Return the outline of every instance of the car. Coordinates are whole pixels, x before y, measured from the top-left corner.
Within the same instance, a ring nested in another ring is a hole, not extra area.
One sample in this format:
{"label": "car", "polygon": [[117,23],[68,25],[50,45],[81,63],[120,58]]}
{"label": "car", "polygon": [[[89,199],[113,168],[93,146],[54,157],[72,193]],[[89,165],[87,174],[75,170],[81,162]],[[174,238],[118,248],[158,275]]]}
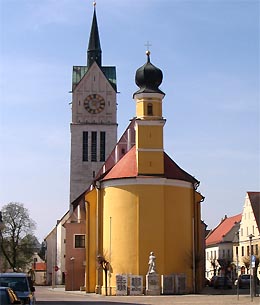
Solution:
{"label": "car", "polygon": [[0,304],[3,305],[21,304],[22,304],[21,300],[19,300],[19,299],[15,293],[11,288],[7,287],[0,287]]}
{"label": "car", "polygon": [[227,288],[231,289],[232,287],[232,282],[230,278],[226,276],[217,276],[217,277],[214,281],[213,287],[216,289],[221,288],[225,288],[223,289]]}
{"label": "car", "polygon": [[14,291],[20,300],[21,300],[22,304],[35,305],[36,300],[35,299],[35,294],[34,296],[35,289],[29,276],[25,273],[18,273],[12,272],[14,273],[0,273],[0,286],[3,287],[8,287],[14,290]]}
{"label": "car", "polygon": [[243,274],[239,276],[238,281],[239,288],[249,288],[250,286],[250,274]]}

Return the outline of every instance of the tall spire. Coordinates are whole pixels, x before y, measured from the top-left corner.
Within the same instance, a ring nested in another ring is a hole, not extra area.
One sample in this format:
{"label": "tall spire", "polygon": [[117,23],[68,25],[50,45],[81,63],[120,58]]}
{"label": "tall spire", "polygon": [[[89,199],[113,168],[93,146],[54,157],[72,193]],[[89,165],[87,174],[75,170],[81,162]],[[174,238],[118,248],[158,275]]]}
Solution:
{"label": "tall spire", "polygon": [[92,24],[90,35],[88,48],[87,53],[87,66],[90,67],[95,60],[100,67],[101,65],[101,54],[102,54],[99,36],[97,21],[96,14],[96,2],[93,2],[94,8],[94,10]]}

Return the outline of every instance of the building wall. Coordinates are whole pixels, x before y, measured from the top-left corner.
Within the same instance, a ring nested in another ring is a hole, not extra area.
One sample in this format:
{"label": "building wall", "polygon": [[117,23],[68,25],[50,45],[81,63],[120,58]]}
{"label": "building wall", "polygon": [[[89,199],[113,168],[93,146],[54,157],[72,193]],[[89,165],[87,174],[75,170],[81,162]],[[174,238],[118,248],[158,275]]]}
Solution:
{"label": "building wall", "polygon": [[66,241],[66,275],[65,290],[80,290],[80,288],[85,286],[85,256],[86,248],[75,248],[75,235],[80,234],[85,234],[85,222],[73,223],[72,221],[71,223],[67,222],[65,225],[67,234]]}
{"label": "building wall", "polygon": [[110,261],[112,268],[111,285],[114,290],[115,286],[115,275],[124,273],[131,274],[140,274],[145,276],[148,270],[148,261],[149,253],[153,251],[157,259],[157,270],[159,274],[184,273],[187,275],[187,291],[191,292],[193,288],[192,256],[193,250],[193,229],[194,203],[193,190],[190,184],[185,182],[178,182],[176,187],[175,180],[170,181],[166,179],[154,178],[134,179],[123,179],[125,184],[118,185],[114,182],[108,183],[102,193],[103,200],[102,204],[103,212],[103,251]]}
{"label": "building wall", "polygon": [[57,226],[57,252],[56,265],[59,269],[55,272],[56,274],[56,284],[59,285],[63,285],[64,283],[65,266],[65,254],[66,252],[65,247],[66,235],[66,231],[63,225],[65,223],[63,222],[59,222],[59,223]]}
{"label": "building wall", "polygon": [[86,199],[86,233],[87,237],[86,252],[86,292],[95,292],[96,286],[97,261],[98,250],[97,245],[97,195],[98,191],[95,189],[86,194],[85,201]]}
{"label": "building wall", "polygon": [[259,230],[256,223],[255,218],[250,201],[248,195],[246,195],[245,202],[243,207],[242,218],[240,226],[240,230],[239,239],[240,243],[248,243],[249,239],[248,235],[253,234],[256,238],[259,234]]}
{"label": "building wall", "polygon": [[53,267],[54,267],[56,263],[57,247],[57,233],[56,226],[49,234],[45,239],[47,248],[46,253],[46,284],[49,285],[55,284],[55,278],[53,278]]}
{"label": "building wall", "polygon": [[[245,273],[249,273],[248,264],[249,263],[250,245],[249,234],[253,235],[251,245],[252,254],[253,254],[260,259],[260,231],[257,225],[256,221],[249,198],[248,193],[245,198],[244,206],[243,207],[242,218],[240,226],[239,235],[239,244],[234,244],[234,255],[233,259],[234,261],[238,260],[239,270],[239,275],[241,272]],[[257,275],[260,279],[260,269],[259,266],[256,272]],[[236,252],[239,255],[236,258]]]}

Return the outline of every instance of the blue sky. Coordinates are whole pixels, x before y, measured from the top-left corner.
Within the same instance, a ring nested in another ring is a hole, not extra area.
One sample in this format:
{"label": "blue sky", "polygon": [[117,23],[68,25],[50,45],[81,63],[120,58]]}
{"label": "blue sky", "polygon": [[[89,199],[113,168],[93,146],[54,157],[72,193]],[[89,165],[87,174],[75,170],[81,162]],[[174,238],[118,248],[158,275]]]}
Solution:
{"label": "blue sky", "polygon": [[[163,71],[164,78],[161,88],[166,94],[163,105],[163,114],[167,120],[164,130],[164,150],[185,170],[201,181],[199,190],[206,198],[202,205],[202,218],[210,229],[216,226],[225,214],[231,216],[242,212],[246,191],[260,191],[260,95],[259,22],[260,2],[256,0],[116,0],[98,0],[96,9],[104,64],[117,66],[118,98],[118,138],[122,134],[130,119],[135,116],[135,104],[131,96],[137,89],[134,80],[136,69],[145,63],[146,41],[150,42],[151,62]],[[86,65],[86,53],[93,12],[92,0],[0,0],[0,75],[0,206],[13,201],[22,203],[29,209],[31,217],[38,223],[36,234],[41,242],[69,207],[69,180],[71,101],[71,87],[72,65]]]}

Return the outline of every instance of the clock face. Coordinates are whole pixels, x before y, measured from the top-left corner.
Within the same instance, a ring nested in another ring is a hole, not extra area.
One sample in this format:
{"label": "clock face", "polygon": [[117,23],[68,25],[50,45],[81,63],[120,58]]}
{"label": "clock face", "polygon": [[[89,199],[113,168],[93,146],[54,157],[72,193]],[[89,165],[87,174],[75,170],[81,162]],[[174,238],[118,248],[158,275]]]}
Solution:
{"label": "clock face", "polygon": [[102,112],[105,107],[105,101],[103,97],[101,95],[97,94],[90,94],[92,95],[88,95],[84,101],[84,105],[87,111],[92,114],[96,114]]}

